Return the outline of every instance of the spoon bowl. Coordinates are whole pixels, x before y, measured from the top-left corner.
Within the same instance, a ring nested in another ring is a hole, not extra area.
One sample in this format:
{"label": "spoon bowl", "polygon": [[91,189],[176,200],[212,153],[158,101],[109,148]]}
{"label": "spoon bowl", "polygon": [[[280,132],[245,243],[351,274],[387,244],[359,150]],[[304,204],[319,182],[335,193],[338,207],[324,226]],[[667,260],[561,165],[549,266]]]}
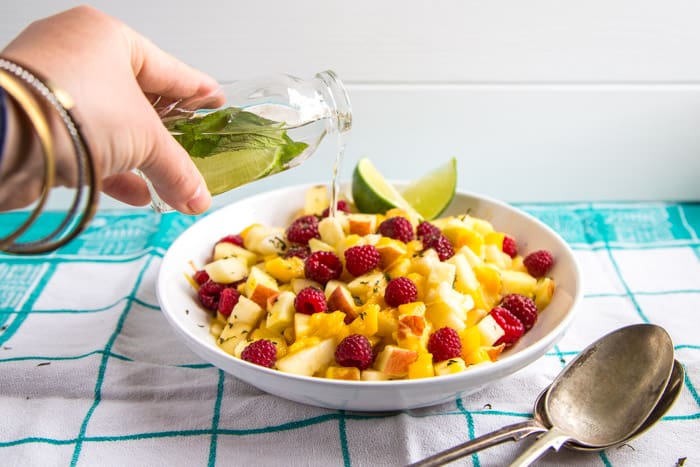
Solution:
{"label": "spoon bowl", "polygon": [[570,362],[554,381],[545,395],[544,412],[551,423],[551,428],[514,461],[513,466],[528,466],[551,448],[558,450],[565,443],[571,441],[583,446],[597,449],[622,443],[644,423],[658,403],[668,383],[674,364],[674,349],[669,334],[662,328],[652,324],[638,324],[621,328],[608,334],[587,347]]}
{"label": "spoon bowl", "polygon": [[[685,374],[682,364],[675,359],[670,379],[661,397],[649,416],[644,421],[640,427],[630,436],[621,442],[615,445],[596,447],[585,446],[572,441],[566,442],[563,446],[569,449],[588,452],[595,452],[613,447],[620,444],[624,444],[636,438],[645,432],[661,419],[675,402],[679,396],[682,388]],[[534,419],[546,429],[551,428],[552,424],[547,415],[545,404],[545,397],[549,387],[540,393],[537,399],[533,413]]]}

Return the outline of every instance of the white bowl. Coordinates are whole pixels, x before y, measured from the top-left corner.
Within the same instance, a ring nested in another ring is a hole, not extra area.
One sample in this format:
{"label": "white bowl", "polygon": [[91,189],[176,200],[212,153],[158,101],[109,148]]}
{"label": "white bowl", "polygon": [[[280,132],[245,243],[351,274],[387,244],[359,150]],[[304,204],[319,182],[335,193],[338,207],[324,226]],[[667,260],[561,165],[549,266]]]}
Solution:
{"label": "white bowl", "polygon": [[537,219],[507,204],[474,193],[458,192],[444,215],[466,213],[487,219],[499,230],[512,234],[517,240],[519,251],[525,253],[545,248],[553,253],[557,261],[550,273],[557,284],[552,302],[540,316],[536,324],[515,346],[504,352],[497,362],[476,366],[458,374],[422,379],[373,382],[334,380],[293,375],[255,365],[231,356],[218,348],[209,332],[210,314],[199,305],[192,288],[182,274],[191,272],[190,261],[202,267],[209,259],[213,244],[223,236],[238,232],[253,222],[271,226],[285,226],[303,204],[306,191],[312,184],[279,189],[254,196],[222,208],[196,222],[176,239],[163,258],[157,281],[157,295],[164,315],[184,341],[198,356],[239,379],[273,395],[313,406],[358,411],[385,411],[406,409],[433,405],[475,392],[484,386],[502,379],[540,358],[558,342],[571,323],[582,294],[581,275],[572,251],[559,235]]}

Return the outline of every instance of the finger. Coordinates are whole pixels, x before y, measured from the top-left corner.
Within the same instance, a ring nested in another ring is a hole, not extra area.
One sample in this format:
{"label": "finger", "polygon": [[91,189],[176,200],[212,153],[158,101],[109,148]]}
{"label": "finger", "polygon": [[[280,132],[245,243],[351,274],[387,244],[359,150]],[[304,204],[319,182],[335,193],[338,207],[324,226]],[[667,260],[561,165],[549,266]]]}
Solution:
{"label": "finger", "polygon": [[133,206],[143,206],[149,204],[150,200],[150,195],[145,182],[141,177],[133,173],[128,172],[104,178],[102,182],[102,191],[113,198]]}
{"label": "finger", "polygon": [[148,177],[156,191],[165,203],[178,211],[189,214],[200,214],[207,210],[211,204],[211,196],[201,175],[187,153],[158,120],[156,120],[152,134],[154,135],[154,143],[145,163],[139,168]]}
{"label": "finger", "polygon": [[129,30],[127,34],[130,40],[132,64],[134,74],[141,88],[146,92],[178,99],[215,94],[219,87],[215,79],[206,74],[187,65],[156,46],[150,41],[136,32]]}

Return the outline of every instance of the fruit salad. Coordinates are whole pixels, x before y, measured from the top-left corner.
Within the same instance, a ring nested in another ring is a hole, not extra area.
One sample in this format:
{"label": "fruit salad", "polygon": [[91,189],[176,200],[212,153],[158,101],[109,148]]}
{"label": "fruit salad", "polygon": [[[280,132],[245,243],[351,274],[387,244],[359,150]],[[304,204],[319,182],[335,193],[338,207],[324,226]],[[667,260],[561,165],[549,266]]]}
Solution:
{"label": "fruit salad", "polygon": [[496,361],[504,350],[513,345],[536,324],[539,314],[545,311],[555,292],[555,281],[548,275],[556,259],[548,250],[519,251],[517,238],[494,228],[490,221],[466,213],[427,221],[397,207],[380,214],[361,213],[347,200],[338,201],[336,216],[328,216],[328,204],[323,205],[325,185],[310,189],[304,205],[289,224],[276,226],[254,224],[222,238],[212,246],[211,261],[187,275],[201,305],[212,313],[210,331],[221,350],[248,362],[292,374],[344,380],[375,381],[433,377],[468,371],[471,367]]}

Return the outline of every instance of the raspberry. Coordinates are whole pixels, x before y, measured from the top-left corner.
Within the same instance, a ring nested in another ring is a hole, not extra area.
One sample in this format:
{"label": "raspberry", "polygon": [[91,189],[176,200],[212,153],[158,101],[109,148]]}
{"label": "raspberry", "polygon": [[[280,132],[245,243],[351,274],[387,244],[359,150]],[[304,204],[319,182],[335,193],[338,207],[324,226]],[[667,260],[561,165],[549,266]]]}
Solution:
{"label": "raspberry", "polygon": [[423,238],[421,237],[440,235],[441,233],[440,229],[436,226],[426,221],[422,221],[417,227],[416,232],[418,238]]}
{"label": "raspberry", "polygon": [[386,237],[402,241],[402,242],[407,243],[414,239],[413,227],[409,220],[401,216],[397,216],[384,220],[378,227],[377,232]]}
{"label": "raspberry", "polygon": [[344,338],[337,347],[335,353],[335,358],[338,364],[345,367],[355,367],[361,370],[365,370],[372,364],[373,358],[373,351],[370,342],[365,336],[358,334],[353,334]]}
{"label": "raspberry", "polygon": [[507,254],[513,259],[517,254],[517,245],[515,241],[511,236],[505,235],[503,240],[502,251]]}
{"label": "raspberry", "polygon": [[[346,201],[342,200],[340,200],[336,203],[336,207],[337,211],[341,211],[347,213],[351,212],[350,211],[349,207]],[[330,210],[329,208],[325,208],[322,212],[321,218],[322,217],[324,218],[329,216]]]}
{"label": "raspberry", "polygon": [[246,346],[241,355],[241,358],[246,361],[269,368],[272,368],[276,362],[277,349],[274,343],[267,339],[260,339],[254,341],[247,346]]}
{"label": "raspberry", "polygon": [[244,247],[244,242],[243,237],[239,234],[236,234],[232,235],[228,235],[220,239],[219,242],[224,242],[231,243],[238,246],[243,247]]}
{"label": "raspberry", "polygon": [[545,276],[554,264],[554,259],[551,253],[546,250],[538,250],[528,255],[524,258],[523,263],[531,276],[538,278]]}
{"label": "raspberry", "polygon": [[508,346],[512,345],[520,339],[524,333],[524,325],[508,310],[499,306],[493,308],[490,312],[491,315],[494,319],[505,332],[506,333],[496,341],[494,345],[499,345],[504,342]]}
{"label": "raspberry", "polygon": [[201,286],[203,284],[208,280],[209,280],[209,276],[207,272],[204,270],[198,270],[192,275],[193,279],[197,284]]}
{"label": "raspberry", "polygon": [[306,246],[311,238],[320,238],[318,227],[319,222],[317,217],[313,215],[305,215],[294,220],[287,229],[286,234],[288,241]]}
{"label": "raspberry", "polygon": [[217,311],[221,292],[226,287],[223,285],[210,280],[208,280],[202,284],[201,284],[197,292],[200,303],[206,308],[212,311]]}
{"label": "raspberry", "polygon": [[295,299],[294,304],[296,312],[311,315],[315,313],[323,312],[327,312],[327,304],[324,292],[315,287],[307,287],[299,291]]}
{"label": "raspberry", "polygon": [[538,310],[533,300],[526,296],[514,293],[504,296],[499,306],[506,309],[512,313],[516,318],[522,322],[525,332],[532,328],[538,317]]}
{"label": "raspberry", "polygon": [[406,277],[398,277],[389,281],[385,290],[384,298],[386,303],[391,307],[397,307],[400,305],[413,302],[417,300],[417,288],[414,282],[410,279]]}
{"label": "raspberry", "polygon": [[437,235],[429,235],[422,237],[422,241],[424,249],[432,248],[436,251],[439,257],[440,261],[444,261],[452,257],[455,253],[452,245],[447,237],[440,233]]}
{"label": "raspberry", "polygon": [[305,259],[309,256],[311,252],[309,247],[305,245],[291,245],[287,250],[284,255],[285,258],[296,257],[303,259]]}
{"label": "raspberry", "polygon": [[372,245],[358,245],[347,249],[344,254],[346,262],[346,268],[352,275],[356,277],[366,273],[375,268],[379,264],[380,258],[379,250]]}
{"label": "raspberry", "polygon": [[304,271],[307,278],[318,282],[324,285],[330,280],[338,279],[342,272],[343,266],[339,258],[335,253],[326,251],[317,251],[312,253],[306,258]]}
{"label": "raspberry", "polygon": [[460,338],[456,330],[449,327],[444,327],[439,329],[430,335],[427,348],[429,352],[433,355],[433,361],[438,362],[461,356],[462,347]]}
{"label": "raspberry", "polygon": [[219,299],[218,308],[219,313],[226,317],[230,316],[231,313],[234,307],[238,302],[241,295],[235,288],[231,287],[226,287],[221,291]]}

